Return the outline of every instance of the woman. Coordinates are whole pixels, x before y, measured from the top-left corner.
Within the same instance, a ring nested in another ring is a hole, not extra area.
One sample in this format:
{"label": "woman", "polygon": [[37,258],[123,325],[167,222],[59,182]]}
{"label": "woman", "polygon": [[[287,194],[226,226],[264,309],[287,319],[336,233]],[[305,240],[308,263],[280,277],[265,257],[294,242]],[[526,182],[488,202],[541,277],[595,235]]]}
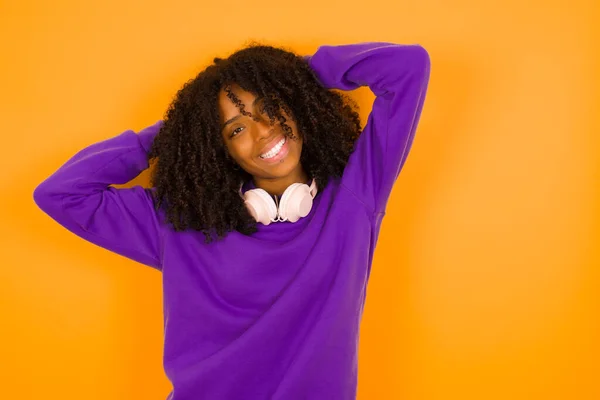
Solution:
{"label": "woman", "polygon": [[[173,387],[169,400],[222,399],[352,399],[356,397],[359,328],[373,253],[389,195],[408,154],[424,102],[430,68],[428,53],[420,46],[383,43],[366,43],[320,47],[314,55],[302,57],[281,49],[253,45],[215,62],[182,87],[163,120],[136,133],[131,130],[82,150],[35,189],[34,198],[39,207],[64,227],[91,242],[163,272],[165,338],[164,367]],[[362,133],[358,116],[348,99],[330,89],[351,90],[367,84],[377,97]],[[158,160],[150,188],[117,189],[109,185],[127,183],[149,166],[152,159]]]}

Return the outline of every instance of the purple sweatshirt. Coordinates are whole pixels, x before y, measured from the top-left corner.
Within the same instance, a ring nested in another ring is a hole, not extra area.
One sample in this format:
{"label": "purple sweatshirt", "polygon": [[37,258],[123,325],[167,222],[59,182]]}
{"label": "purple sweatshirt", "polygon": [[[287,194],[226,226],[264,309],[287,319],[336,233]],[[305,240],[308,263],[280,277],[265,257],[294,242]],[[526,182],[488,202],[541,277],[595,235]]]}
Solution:
{"label": "purple sweatshirt", "polygon": [[203,233],[193,231],[176,232],[164,223],[164,213],[154,211],[150,189],[140,187],[118,189],[108,185],[128,183],[148,167],[147,154],[162,121],[137,132],[130,130],[81,150],[35,189],[34,200],[42,210],[64,227],[87,241],[161,271],[164,302],[164,370],[173,387],[168,400],[292,400],[299,399],[348,400],[356,398],[359,330],[373,254],[389,195],[410,149],[424,102],[430,71],[429,55],[421,46],[383,43],[362,43],[342,46],[323,46],[307,59],[324,87],[346,90],[368,85],[376,96],[371,113],[341,178],[333,180],[317,194],[310,214],[296,223],[282,222],[258,226],[258,232],[248,237],[234,231],[220,241],[205,245]]}

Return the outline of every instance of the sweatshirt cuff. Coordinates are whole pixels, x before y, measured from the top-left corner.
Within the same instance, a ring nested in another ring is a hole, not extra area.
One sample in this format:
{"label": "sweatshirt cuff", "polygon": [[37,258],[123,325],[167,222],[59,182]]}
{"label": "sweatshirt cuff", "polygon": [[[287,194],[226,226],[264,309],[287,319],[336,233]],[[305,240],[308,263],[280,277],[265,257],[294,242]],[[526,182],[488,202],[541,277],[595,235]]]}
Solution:
{"label": "sweatshirt cuff", "polygon": [[162,119],[154,124],[147,127],[143,129],[137,134],[141,144],[147,154],[150,152],[155,137],[159,132],[163,124]]}

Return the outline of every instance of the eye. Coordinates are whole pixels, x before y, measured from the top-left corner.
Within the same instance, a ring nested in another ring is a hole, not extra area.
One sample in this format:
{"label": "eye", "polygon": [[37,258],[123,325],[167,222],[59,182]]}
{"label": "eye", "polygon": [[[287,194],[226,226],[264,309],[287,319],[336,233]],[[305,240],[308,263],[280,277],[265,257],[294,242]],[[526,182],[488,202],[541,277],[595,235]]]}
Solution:
{"label": "eye", "polygon": [[238,127],[234,129],[231,133],[230,137],[233,137],[240,133],[244,128],[245,127]]}

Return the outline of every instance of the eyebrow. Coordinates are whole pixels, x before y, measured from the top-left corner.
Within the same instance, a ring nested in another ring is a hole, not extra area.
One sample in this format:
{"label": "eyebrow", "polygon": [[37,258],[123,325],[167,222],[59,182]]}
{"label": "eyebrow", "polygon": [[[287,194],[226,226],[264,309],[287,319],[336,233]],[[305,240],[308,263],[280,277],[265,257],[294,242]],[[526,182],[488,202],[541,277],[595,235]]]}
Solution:
{"label": "eyebrow", "polygon": [[[232,123],[236,120],[240,118],[242,116],[241,114],[237,114],[237,115],[229,119],[223,124],[222,125],[221,130],[222,130],[228,125]],[[262,100],[264,98],[260,97],[256,97],[253,102],[251,107],[255,107],[256,103]]]}

